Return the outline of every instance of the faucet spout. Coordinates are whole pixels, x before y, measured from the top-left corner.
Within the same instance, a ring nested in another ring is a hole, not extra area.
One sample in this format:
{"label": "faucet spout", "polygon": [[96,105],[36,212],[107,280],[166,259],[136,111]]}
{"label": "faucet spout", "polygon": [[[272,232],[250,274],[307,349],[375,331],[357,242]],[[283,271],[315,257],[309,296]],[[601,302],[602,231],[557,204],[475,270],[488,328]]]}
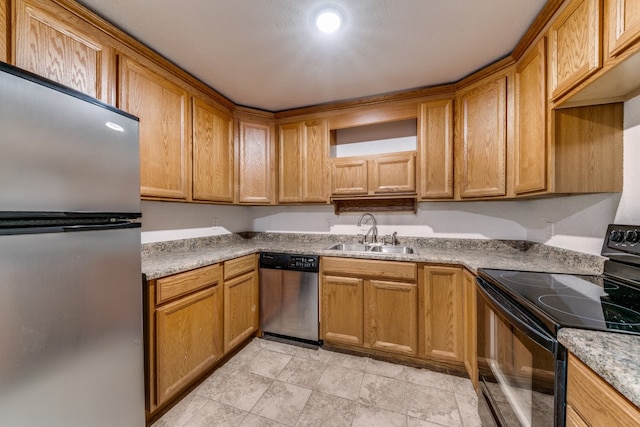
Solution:
{"label": "faucet spout", "polygon": [[372,224],[366,233],[364,239],[364,243],[367,244],[367,236],[372,235],[371,243],[377,243],[377,222],[373,214],[369,213],[364,213],[359,219],[357,225],[358,227],[362,226],[363,222],[366,224],[370,222]]}

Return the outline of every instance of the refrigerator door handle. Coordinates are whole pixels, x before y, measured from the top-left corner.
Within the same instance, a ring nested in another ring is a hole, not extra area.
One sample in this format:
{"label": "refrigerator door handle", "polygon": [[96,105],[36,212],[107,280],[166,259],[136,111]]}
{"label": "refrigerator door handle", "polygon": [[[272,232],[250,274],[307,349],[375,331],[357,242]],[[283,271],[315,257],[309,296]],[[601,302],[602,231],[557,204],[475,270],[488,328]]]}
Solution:
{"label": "refrigerator door handle", "polygon": [[81,225],[74,225],[66,226],[62,227],[64,232],[94,231],[101,230],[128,229],[126,228],[140,228],[142,223],[136,222],[116,222],[114,223],[101,224]]}

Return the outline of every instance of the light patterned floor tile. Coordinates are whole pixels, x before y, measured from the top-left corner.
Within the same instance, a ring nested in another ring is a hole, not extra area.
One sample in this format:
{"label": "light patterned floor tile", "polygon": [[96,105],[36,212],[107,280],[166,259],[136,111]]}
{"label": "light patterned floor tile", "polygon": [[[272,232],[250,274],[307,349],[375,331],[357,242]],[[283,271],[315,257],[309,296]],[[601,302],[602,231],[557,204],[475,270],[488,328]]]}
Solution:
{"label": "light patterned floor tile", "polygon": [[355,409],[356,403],[351,400],[315,391],[313,391],[296,425],[298,427],[323,427],[327,426],[336,427],[350,427],[355,415]]}
{"label": "light patterned floor tile", "polygon": [[262,376],[247,372],[241,371],[229,378],[220,391],[212,396],[212,399],[232,406],[245,411],[250,411],[268,388],[273,381]]}
{"label": "light patterned floor tile", "polygon": [[407,404],[407,383],[403,381],[371,374],[365,372],[359,394],[359,401],[367,405],[403,414],[406,414]]}
{"label": "light patterned floor tile", "polygon": [[312,391],[295,385],[278,381],[274,381],[254,407],[251,412],[274,421],[290,426],[295,425],[303,410]]}
{"label": "light patterned floor tile", "polygon": [[238,409],[215,401],[209,400],[183,427],[230,427],[239,426],[245,418],[247,414],[246,412]]}
{"label": "light patterned floor tile", "polygon": [[408,368],[406,372],[406,377],[408,382],[415,384],[436,388],[447,391],[454,392],[452,376],[442,373],[431,371],[426,369]]}
{"label": "light patterned floor tile", "polygon": [[352,400],[357,400],[360,388],[364,374],[364,372],[337,366],[328,365],[320,379],[316,388],[319,391]]}
{"label": "light patterned floor tile", "polygon": [[366,372],[381,376],[402,380],[406,380],[406,373],[405,366],[398,364],[381,361],[373,359],[369,359],[365,367]]}
{"label": "light patterned floor tile", "polygon": [[240,427],[284,427],[285,425],[269,419],[253,414],[248,414],[240,425]]}
{"label": "light patterned floor tile", "polygon": [[449,392],[435,388],[413,384],[409,384],[408,393],[408,408],[407,413],[409,416],[451,427],[458,427],[462,425],[455,396],[452,392]]}
{"label": "light patterned floor tile", "polygon": [[308,359],[302,359],[294,356],[276,379],[289,383],[312,389],[316,386],[324,371],[327,365],[319,361]]}
{"label": "light patterned floor tile", "polygon": [[358,405],[356,408],[354,420],[351,427],[406,427],[406,415],[397,413],[374,407],[363,405]]}
{"label": "light patterned floor tile", "polygon": [[293,356],[284,353],[271,351],[271,350],[262,349],[251,361],[249,361],[244,365],[243,369],[249,372],[269,378],[275,379],[283,370],[292,358]]}
{"label": "light patterned floor tile", "polygon": [[202,396],[192,393],[183,399],[166,413],[163,416],[163,417],[153,424],[153,427],[183,427],[187,421],[193,417],[209,400]]}

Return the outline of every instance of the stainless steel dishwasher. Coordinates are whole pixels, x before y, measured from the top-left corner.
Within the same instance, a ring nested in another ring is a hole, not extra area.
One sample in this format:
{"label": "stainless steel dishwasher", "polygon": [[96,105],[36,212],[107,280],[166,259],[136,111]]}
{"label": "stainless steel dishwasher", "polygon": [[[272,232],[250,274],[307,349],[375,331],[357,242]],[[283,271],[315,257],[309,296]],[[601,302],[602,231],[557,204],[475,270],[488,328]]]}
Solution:
{"label": "stainless steel dishwasher", "polygon": [[259,266],[260,292],[260,326],[263,334],[280,338],[286,338],[315,344],[319,344],[318,285],[319,257],[295,254],[273,253],[261,253]]}

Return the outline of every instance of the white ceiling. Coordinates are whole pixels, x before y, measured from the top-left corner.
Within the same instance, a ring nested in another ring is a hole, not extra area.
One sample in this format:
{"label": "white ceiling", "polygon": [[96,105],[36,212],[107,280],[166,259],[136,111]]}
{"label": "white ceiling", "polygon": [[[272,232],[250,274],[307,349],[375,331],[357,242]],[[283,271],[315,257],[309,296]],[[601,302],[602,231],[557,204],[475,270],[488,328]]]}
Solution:
{"label": "white ceiling", "polygon": [[[238,104],[272,111],[276,111],[445,83],[455,81],[510,53],[545,4],[545,0],[184,0],[79,0],[86,6],[177,64]],[[318,8],[328,3],[338,6],[347,16],[346,27],[335,35],[321,34],[312,27],[312,15]]]}

